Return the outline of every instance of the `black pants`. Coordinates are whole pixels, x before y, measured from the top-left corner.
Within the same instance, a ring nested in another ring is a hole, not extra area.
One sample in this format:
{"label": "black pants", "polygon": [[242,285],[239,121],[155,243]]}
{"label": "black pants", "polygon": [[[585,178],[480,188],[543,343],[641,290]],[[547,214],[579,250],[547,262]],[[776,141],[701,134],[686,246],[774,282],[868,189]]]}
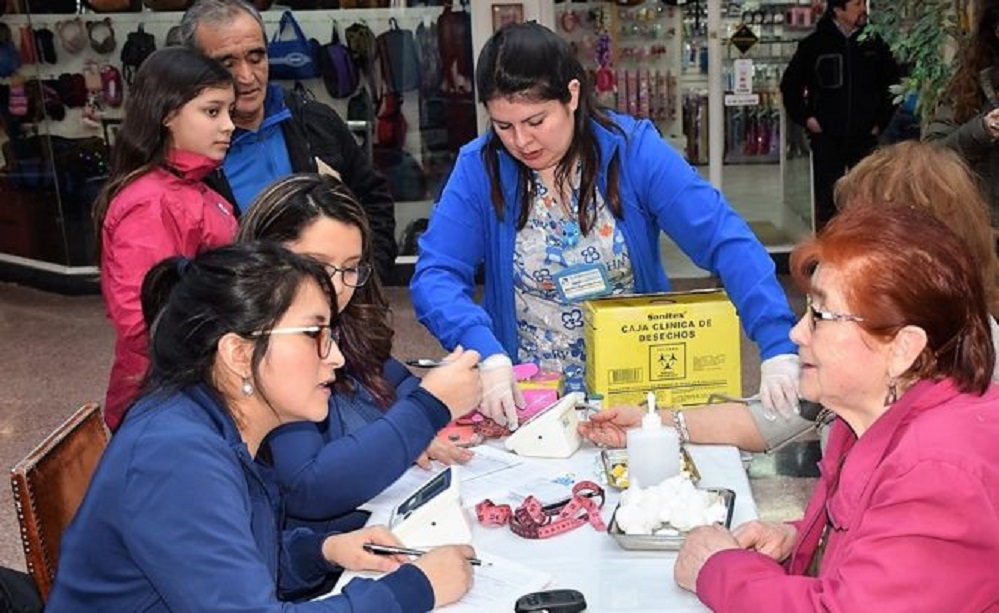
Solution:
{"label": "black pants", "polygon": [[819,231],[838,211],[833,199],[833,189],[835,182],[847,172],[854,165],[873,151],[877,144],[877,138],[872,135],[861,137],[837,137],[818,134],[811,137],[815,210],[814,230]]}

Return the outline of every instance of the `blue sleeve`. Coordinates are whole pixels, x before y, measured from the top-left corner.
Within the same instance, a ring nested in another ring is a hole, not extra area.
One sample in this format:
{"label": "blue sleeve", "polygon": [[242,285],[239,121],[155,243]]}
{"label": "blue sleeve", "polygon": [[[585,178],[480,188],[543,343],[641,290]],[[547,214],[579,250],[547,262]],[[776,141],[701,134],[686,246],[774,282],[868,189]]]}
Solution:
{"label": "blue sleeve", "polygon": [[421,379],[413,374],[406,365],[392,357],[383,364],[383,376],[396,391],[395,393],[397,398],[404,397],[411,391],[420,384]]}
{"label": "blue sleeve", "polygon": [[700,267],[720,277],[726,291],[736,308],[747,335],[757,344],[762,360],[784,353],[797,353],[797,348],[788,336],[795,320],[784,292],[777,279],[773,260],[743,218],[729,206],[720,192],[702,177],[663,139],[649,122],[642,120],[631,136],[627,165],[638,197],[651,211],[659,227]]}
{"label": "blue sleeve", "polygon": [[[315,424],[307,423],[288,424],[273,432],[269,439],[275,467],[287,492],[286,509],[290,516],[306,520],[327,520],[351,511],[381,492],[405,472],[450,418],[450,413],[440,401],[420,386],[398,400],[381,418],[345,436],[325,441]],[[314,450],[307,458],[303,449]],[[322,441],[317,449],[316,440]]]}
{"label": "blue sleeve", "polygon": [[[137,445],[120,501],[125,512],[122,534],[127,535],[129,553],[171,611],[216,611],[227,610],[272,612],[284,611],[381,612],[425,611],[416,607],[433,598],[431,588],[425,577],[395,573],[380,581],[352,582],[344,595],[326,600],[297,604],[280,601],[276,592],[276,580],[262,556],[251,530],[253,520],[244,471],[224,441],[210,437],[183,440],[179,446],[176,438],[149,437],[142,446]],[[259,519],[274,522],[273,516]]]}
{"label": "blue sleeve", "polygon": [[462,152],[429,221],[428,229],[419,238],[419,254],[410,286],[412,302],[418,319],[448,351],[459,345],[477,351],[484,357],[505,352],[493,329],[493,321],[482,306],[475,302],[475,274],[478,266],[483,263],[490,241],[498,239],[491,235],[488,220],[493,213],[485,171],[478,149]]}

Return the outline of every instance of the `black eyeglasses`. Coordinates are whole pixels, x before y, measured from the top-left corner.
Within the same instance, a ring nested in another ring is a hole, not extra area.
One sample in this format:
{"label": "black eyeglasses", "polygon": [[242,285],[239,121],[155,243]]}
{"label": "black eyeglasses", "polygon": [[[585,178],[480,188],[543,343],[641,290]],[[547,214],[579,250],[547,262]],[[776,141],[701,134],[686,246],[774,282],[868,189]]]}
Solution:
{"label": "black eyeglasses", "polygon": [[816,309],[810,297],[807,302],[807,310],[806,312],[809,317],[809,327],[811,331],[815,330],[817,321],[837,321],[841,322],[845,321],[860,322],[866,321],[862,317],[845,313],[823,311]]}
{"label": "black eyeglasses", "polygon": [[372,272],[372,267],[364,263],[341,268],[328,263],[325,267],[331,279],[339,272],[344,285],[355,288],[363,286],[368,280]]}
{"label": "black eyeglasses", "polygon": [[326,359],[329,355],[334,343],[339,344],[341,335],[339,328],[333,326],[329,324],[318,324],[320,325],[277,328],[266,330],[256,331],[251,333],[251,337],[258,338],[262,336],[281,334],[303,334],[315,340],[317,353],[320,359]]}

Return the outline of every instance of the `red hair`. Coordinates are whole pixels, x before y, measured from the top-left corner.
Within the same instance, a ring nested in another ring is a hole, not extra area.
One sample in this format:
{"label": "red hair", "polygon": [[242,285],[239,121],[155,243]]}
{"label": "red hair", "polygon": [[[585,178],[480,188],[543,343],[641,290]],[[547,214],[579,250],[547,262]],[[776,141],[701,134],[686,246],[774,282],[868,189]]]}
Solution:
{"label": "red hair", "polygon": [[958,236],[926,209],[882,202],[870,202],[841,211],[815,238],[798,245],[790,257],[791,272],[798,285],[807,293],[811,288],[811,277],[818,265],[834,265],[843,275],[847,310],[865,319],[859,325],[874,338],[889,341],[906,325],[918,326],[927,334],[927,345],[906,375],[916,379],[934,379],[953,378],[961,391],[981,394],[989,387],[996,357],[991,338],[988,306],[980,272],[973,257]]}

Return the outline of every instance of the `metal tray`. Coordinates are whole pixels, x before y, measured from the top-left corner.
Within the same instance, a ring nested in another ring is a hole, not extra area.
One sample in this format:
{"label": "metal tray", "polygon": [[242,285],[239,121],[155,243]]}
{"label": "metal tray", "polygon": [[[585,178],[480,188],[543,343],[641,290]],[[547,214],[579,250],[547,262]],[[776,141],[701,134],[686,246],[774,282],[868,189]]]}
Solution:
{"label": "metal tray", "polygon": [[[619,471],[615,471],[615,467],[623,466],[626,470],[628,463],[628,454],[626,449],[602,449],[599,454],[601,463],[609,485],[617,489],[626,489],[629,485],[627,475],[621,475]],[[681,454],[682,468],[690,477],[694,484],[698,483],[701,478],[698,468],[686,448],[681,445]]]}
{"label": "metal tray", "polygon": [[[620,504],[616,508],[606,531],[623,549],[636,550],[678,550],[683,544],[686,534],[681,532],[675,535],[658,534],[654,535],[648,534],[629,535],[624,533],[617,524],[616,515]],[[726,488],[706,488],[705,491],[714,492],[721,496],[726,508],[726,516],[724,522],[725,528],[730,528],[734,509],[734,504],[736,495],[734,491]]]}

